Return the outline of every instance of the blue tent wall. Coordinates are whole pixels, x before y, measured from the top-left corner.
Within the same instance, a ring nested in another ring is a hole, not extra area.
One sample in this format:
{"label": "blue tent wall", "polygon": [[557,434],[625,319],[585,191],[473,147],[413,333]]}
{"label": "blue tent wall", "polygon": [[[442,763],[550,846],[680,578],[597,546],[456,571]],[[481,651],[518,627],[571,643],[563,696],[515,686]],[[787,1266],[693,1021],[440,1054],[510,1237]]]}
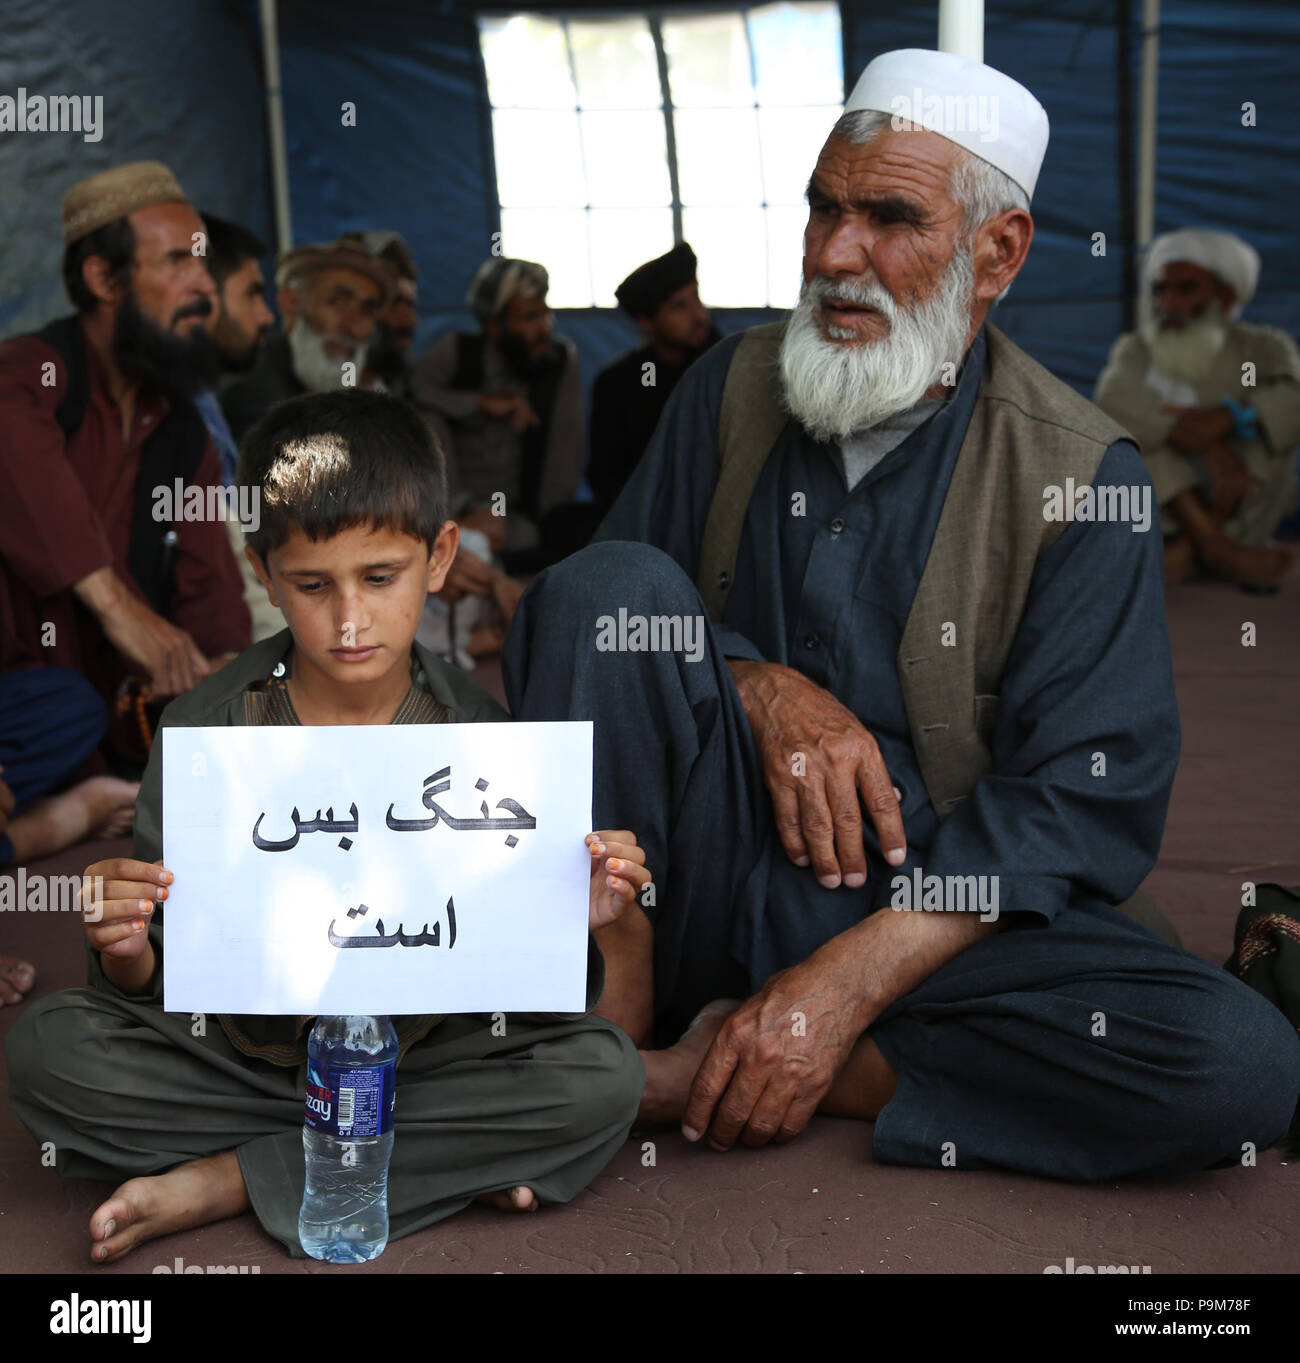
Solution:
{"label": "blue tent wall", "polygon": [[0,94],[97,94],[103,96],[103,136],[92,144],[76,133],[0,132],[0,336],[17,335],[70,310],[61,281],[60,199],[70,184],[115,165],[144,158],[167,162],[197,206],[242,223],[270,241],[270,211],[260,51],[247,6],[215,0],[179,5],[173,0],[127,0],[109,5],[100,0],[57,0],[53,3],[5,6],[0,51]]}
{"label": "blue tent wall", "polygon": [[[60,0],[7,23],[0,63],[0,92],[104,93],[105,136],[92,145],[74,135],[0,134],[0,335],[27,329],[66,309],[59,277],[58,199],[71,181],[123,160],[155,156],[170,163],[197,203],[271,236],[265,125],[255,8],[248,0],[131,0],[109,8],[97,0]],[[294,236],[301,243],[354,227],[391,226],[406,234],[423,269],[420,346],[451,325],[469,325],[462,291],[499,227],[474,6],[461,0],[370,0],[362,15],[344,0],[280,0],[281,38]],[[987,0],[986,58],[1036,90],[1052,118],[1052,140],[1035,199],[1036,239],[1025,269],[994,317],[1010,334],[1067,381],[1087,393],[1124,318],[1125,242],[1119,179],[1117,0]],[[1300,194],[1295,175],[1295,71],[1300,53],[1300,7],[1287,0],[1166,0],[1162,21],[1157,230],[1201,222],[1241,231],[1263,254],[1263,287],[1247,318],[1298,330],[1300,263],[1292,246]],[[876,53],[893,47],[934,45],[937,9],[935,2],[843,0],[841,8],[849,84]],[[615,310],[562,310],[558,325],[578,343],[586,378],[638,339],[634,327]],[[771,315],[761,309],[719,313],[722,330],[733,330]],[[1129,81],[1136,110],[1137,20],[1133,20]],[[1257,127],[1242,127],[1240,105],[1250,99],[1257,107]],[[343,126],[342,102],[356,104],[356,127]],[[1092,233],[1106,233],[1107,255],[1092,252]]]}

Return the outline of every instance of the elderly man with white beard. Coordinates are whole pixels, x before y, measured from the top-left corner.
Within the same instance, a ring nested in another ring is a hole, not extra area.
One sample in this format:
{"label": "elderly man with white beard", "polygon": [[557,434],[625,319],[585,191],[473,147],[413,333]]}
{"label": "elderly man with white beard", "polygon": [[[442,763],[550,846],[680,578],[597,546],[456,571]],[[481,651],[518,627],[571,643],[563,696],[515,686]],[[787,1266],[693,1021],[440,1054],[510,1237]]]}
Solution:
{"label": "elderly man with white beard", "polygon": [[1290,566],[1292,554],[1268,542],[1296,499],[1295,448],[1300,441],[1300,352],[1286,332],[1238,320],[1256,292],[1260,261],[1254,249],[1232,233],[1185,228],[1156,238],[1146,258],[1145,275],[1153,306],[1151,320],[1116,341],[1095,393],[1095,402],[1140,441],[1162,513],[1167,581],[1183,581],[1197,569],[1255,590],[1273,591]]}
{"label": "elderly man with white beard", "polygon": [[[1065,486],[1090,495],[1069,506],[1149,507],[1150,482],[1131,436],[1023,353],[985,319],[1023,266],[1034,232],[1028,207],[1047,140],[1047,115],[1028,91],[993,69],[943,53],[889,52],[868,66],[819,155],[809,185],[801,300],[789,322],[726,338],[693,365],[673,392],[647,451],[591,546],[537,577],[522,600],[502,655],[507,694],[516,719],[594,719],[594,811],[601,826],[635,828],[657,878],[614,930],[597,933],[607,974],[599,1010],[634,1037],[647,1069],[640,1122],[679,1124],[686,1138],[720,1149],[793,1139],[817,1112],[874,1121],[873,1156],[883,1162],[958,1168],[1004,1167],[1070,1179],[1185,1172],[1239,1161],[1244,1140],[1263,1150],[1286,1132],[1300,1089],[1300,1041],[1284,1016],[1228,973],[1184,951],[1153,905],[1129,901],[1156,860],[1180,744],[1157,539],[1137,519],[1044,513]],[[671,641],[706,612],[713,620],[698,662]],[[997,111],[997,132],[971,119],[974,109]],[[604,618],[619,618],[619,647],[609,650]]]}
{"label": "elderly man with white beard", "polygon": [[284,254],[277,271],[277,303],[283,318],[283,333],[266,343],[250,375],[229,386],[222,396],[223,409],[236,442],[273,404],[307,392],[326,392],[360,384],[380,317],[395,284],[395,271],[360,242],[341,238],[335,242],[303,246]]}

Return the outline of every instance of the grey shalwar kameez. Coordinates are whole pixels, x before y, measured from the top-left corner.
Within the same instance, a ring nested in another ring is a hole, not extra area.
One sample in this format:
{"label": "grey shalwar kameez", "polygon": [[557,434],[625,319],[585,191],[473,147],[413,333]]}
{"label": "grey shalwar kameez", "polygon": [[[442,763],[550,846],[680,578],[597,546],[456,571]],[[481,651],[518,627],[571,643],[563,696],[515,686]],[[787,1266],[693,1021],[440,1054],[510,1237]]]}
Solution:
{"label": "grey shalwar kameez", "polygon": [[[657,1040],[669,1042],[707,1000],[747,994],[891,901],[891,877],[869,819],[863,824],[870,874],[865,888],[826,890],[782,851],[752,734],[726,659],[747,658],[793,666],[841,700],[874,736],[901,799],[909,852],[901,873],[996,876],[1009,929],[972,945],[880,1015],[869,1031],[899,1076],[897,1093],[875,1121],[874,1155],[885,1162],[939,1166],[950,1145],[958,1168],[1000,1166],[1073,1179],[1189,1171],[1241,1158],[1243,1141],[1264,1149],[1286,1132],[1300,1089],[1300,1041],[1284,1017],[1224,971],[1165,942],[1112,907],[1135,891],[1156,860],[1178,753],[1179,731],[1163,602],[1160,534],[1119,523],[1072,523],[1039,559],[1001,684],[990,770],[944,822],[936,817],[914,750],[895,660],[986,364],[981,331],[949,399],[849,488],[840,452],[788,424],[768,459],[750,502],[723,624],[707,628],[698,662],[679,652],[598,651],[596,622],[602,615],[704,617],[694,576],[718,469],[718,411],[737,336],[721,342],[684,375],[638,468],[590,547],[540,575],[522,599],[502,658],[512,711],[519,719],[594,718],[597,819],[638,829],[659,889],[653,909]],[[1150,487],[1138,450],[1123,439],[1106,449],[1095,482]]]}
{"label": "grey shalwar kameez", "polygon": [[[60,992],[27,1007],[6,1046],[12,1107],[39,1142],[53,1141],[58,1169],[67,1176],[114,1180],[161,1173],[182,1162],[235,1149],[254,1211],[265,1230],[301,1258],[296,1226],[304,1187],[302,1132],[308,1019],[283,1017],[206,1017],[201,1028],[190,1015],[162,1011],[163,906],[148,929],[160,964],[144,993],[129,997],[105,978],[96,952],[88,950],[90,986]],[[399,1037],[394,1144],[389,1181],[390,1237],[398,1239],[459,1211],[481,1193],[528,1185],[544,1203],[570,1201],[601,1171],[627,1136],[641,1097],[645,1067],[624,1032],[590,1012],[579,1015],[507,1014],[504,1035],[494,1036],[491,1015],[394,1017]],[[291,653],[291,635],[284,631],[255,646],[166,710],[163,726],[298,722],[275,667]],[[412,688],[393,723],[496,722],[509,717],[477,684],[416,645]],[[154,746],[137,805],[134,856],[148,862],[161,857],[161,748],[165,738]],[[597,1001],[603,984],[603,960],[592,942],[588,968],[588,1009]]]}

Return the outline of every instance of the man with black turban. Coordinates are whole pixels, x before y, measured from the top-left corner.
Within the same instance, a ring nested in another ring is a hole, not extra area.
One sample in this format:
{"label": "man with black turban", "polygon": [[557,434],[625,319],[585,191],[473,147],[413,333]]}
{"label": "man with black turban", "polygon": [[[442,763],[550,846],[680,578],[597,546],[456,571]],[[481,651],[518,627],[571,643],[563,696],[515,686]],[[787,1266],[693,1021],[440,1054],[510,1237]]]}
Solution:
{"label": "man with black turban", "polygon": [[669,252],[638,267],[615,290],[620,307],[636,321],[648,343],[606,367],[596,378],[592,396],[591,451],[588,480],[596,496],[607,506],[615,500],[646,449],[667,399],[690,364],[721,337],[700,299],[696,275],[697,258],[690,245],[682,241]]}

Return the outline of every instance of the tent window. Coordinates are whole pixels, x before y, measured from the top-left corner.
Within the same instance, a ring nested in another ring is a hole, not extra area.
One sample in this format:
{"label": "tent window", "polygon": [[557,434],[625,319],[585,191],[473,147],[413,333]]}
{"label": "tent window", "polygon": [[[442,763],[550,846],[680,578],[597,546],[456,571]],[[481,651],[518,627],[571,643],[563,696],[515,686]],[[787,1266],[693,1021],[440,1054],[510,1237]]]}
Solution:
{"label": "tent window", "polygon": [[844,95],[839,5],[827,0],[691,12],[666,9],[624,16],[586,17],[533,13],[478,18],[490,102],[504,254],[542,261],[551,273],[550,303],[556,307],[614,307],[614,288],[631,270],[685,238],[697,252],[701,293],[711,306],[789,308],[796,300],[806,212],[802,195],[817,151],[841,110]]}

